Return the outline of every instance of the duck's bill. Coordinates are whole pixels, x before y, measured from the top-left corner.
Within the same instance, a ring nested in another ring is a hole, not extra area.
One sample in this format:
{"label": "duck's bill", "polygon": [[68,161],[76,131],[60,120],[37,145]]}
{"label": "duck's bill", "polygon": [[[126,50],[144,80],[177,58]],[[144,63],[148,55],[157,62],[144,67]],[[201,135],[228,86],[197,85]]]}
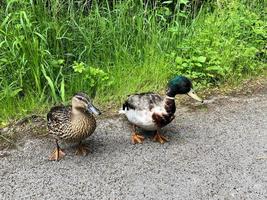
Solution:
{"label": "duck's bill", "polygon": [[96,115],[100,115],[101,114],[100,110],[95,107],[95,106],[91,104],[89,105],[88,106],[88,110],[91,114],[92,113]]}
{"label": "duck's bill", "polygon": [[193,89],[192,89],[186,94],[188,95],[194,99],[203,103],[203,100],[199,97],[197,95]]}

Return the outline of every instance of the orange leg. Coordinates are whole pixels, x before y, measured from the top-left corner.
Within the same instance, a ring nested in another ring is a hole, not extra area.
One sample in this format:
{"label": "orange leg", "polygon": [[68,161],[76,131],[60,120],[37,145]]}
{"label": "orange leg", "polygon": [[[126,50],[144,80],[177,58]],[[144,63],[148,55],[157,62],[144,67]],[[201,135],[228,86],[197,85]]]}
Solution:
{"label": "orange leg", "polygon": [[59,147],[58,142],[56,139],[56,147],[54,151],[52,153],[49,158],[49,160],[55,161],[59,161],[61,159],[65,156],[65,154],[61,148]]}
{"label": "orange leg", "polygon": [[144,139],[144,136],[141,135],[136,132],[136,127],[137,126],[133,125],[133,133],[131,137],[131,139],[133,144],[142,143]]}
{"label": "orange leg", "polygon": [[87,155],[89,151],[89,147],[85,146],[87,145],[82,144],[82,143],[81,141],[78,145],[77,149],[75,153],[77,155],[86,156]]}
{"label": "orange leg", "polygon": [[164,136],[159,133],[159,130],[157,130],[155,135],[153,139],[153,141],[154,141],[158,142],[162,144],[168,141],[168,139]]}

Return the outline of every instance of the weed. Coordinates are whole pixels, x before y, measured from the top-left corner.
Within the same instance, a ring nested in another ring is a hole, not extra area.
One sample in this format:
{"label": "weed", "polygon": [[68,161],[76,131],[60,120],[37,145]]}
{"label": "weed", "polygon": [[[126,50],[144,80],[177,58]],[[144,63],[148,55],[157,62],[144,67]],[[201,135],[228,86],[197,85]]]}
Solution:
{"label": "weed", "polygon": [[188,75],[196,82],[198,87],[207,87],[220,84],[226,81],[242,80],[245,76],[250,76],[259,74],[266,69],[266,22],[261,0],[253,4],[249,1],[242,0],[226,1],[208,1],[204,4],[194,1],[182,0],[177,4],[173,1],[150,1],[135,1],[131,0],[123,1],[94,1],[90,4],[78,4],[82,1],[37,1],[6,1],[0,5],[0,108],[1,112],[0,119],[4,123],[11,118],[18,117],[37,110],[44,111],[48,105],[60,102],[67,102],[76,91],[84,91],[95,97],[98,102],[104,104],[110,103],[117,104],[123,100],[128,93],[154,90],[161,90],[171,76],[178,74]]}

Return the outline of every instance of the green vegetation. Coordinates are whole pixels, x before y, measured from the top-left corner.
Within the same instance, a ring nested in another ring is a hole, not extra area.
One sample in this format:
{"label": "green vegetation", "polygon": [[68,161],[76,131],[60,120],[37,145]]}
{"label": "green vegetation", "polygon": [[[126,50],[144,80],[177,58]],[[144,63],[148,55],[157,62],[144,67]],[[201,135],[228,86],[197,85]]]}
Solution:
{"label": "green vegetation", "polygon": [[158,4],[132,0],[118,1],[92,1],[91,6],[80,3],[86,1],[30,0],[7,0],[0,4],[0,123],[5,123],[11,118],[22,116],[32,112],[41,112],[53,103],[66,102],[76,91],[84,91],[92,96],[96,96],[95,100],[99,104],[118,104],[128,93],[152,90],[162,90],[165,86],[168,79],[175,74],[183,74],[191,77],[198,88],[210,87],[227,82],[240,81],[244,78],[260,74],[266,69],[266,54],[267,25],[264,10],[264,0],[257,0],[252,3],[248,0],[194,1],[185,0],[175,1],[154,1]]}

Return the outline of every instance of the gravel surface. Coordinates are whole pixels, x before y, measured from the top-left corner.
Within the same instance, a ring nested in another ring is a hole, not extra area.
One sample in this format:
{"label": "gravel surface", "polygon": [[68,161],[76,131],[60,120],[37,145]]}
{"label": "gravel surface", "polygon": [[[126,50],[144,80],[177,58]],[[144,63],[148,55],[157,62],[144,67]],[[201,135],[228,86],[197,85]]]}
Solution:
{"label": "gravel surface", "polygon": [[210,100],[204,105],[195,104],[187,107],[178,107],[175,121],[162,131],[171,141],[162,145],[151,140],[151,136],[147,133],[147,137],[142,145],[131,145],[130,140],[131,129],[123,116],[111,118],[98,120],[98,127],[96,131],[86,142],[92,151],[85,158],[74,155],[75,149],[71,146],[62,144],[67,154],[65,158],[58,162],[48,161],[48,157],[54,147],[54,143],[49,138],[32,138],[24,139],[24,143],[17,149],[0,151],[0,199],[100,199],[123,200],[157,199],[161,200],[170,199],[249,199],[256,200],[267,199],[267,94],[260,94],[248,97],[223,97]]}

